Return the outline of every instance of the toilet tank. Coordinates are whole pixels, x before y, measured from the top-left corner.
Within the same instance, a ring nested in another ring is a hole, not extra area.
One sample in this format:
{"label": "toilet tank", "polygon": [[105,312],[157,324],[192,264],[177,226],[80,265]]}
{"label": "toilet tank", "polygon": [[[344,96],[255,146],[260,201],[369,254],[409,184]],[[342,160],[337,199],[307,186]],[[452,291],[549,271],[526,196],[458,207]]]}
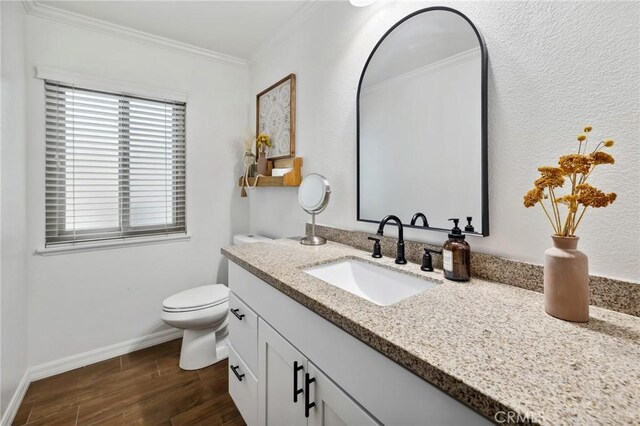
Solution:
{"label": "toilet tank", "polygon": [[233,236],[233,244],[235,245],[251,243],[271,241],[272,239],[260,235],[252,234],[241,234]]}

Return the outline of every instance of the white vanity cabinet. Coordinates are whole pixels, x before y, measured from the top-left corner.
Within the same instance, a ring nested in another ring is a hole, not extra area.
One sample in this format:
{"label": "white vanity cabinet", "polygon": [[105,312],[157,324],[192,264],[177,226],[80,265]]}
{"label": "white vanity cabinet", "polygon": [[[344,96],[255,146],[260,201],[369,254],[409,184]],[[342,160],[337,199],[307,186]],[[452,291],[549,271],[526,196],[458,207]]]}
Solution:
{"label": "white vanity cabinet", "polygon": [[314,365],[312,362],[308,361],[308,379],[305,374],[305,387],[307,382],[312,379],[315,386],[309,388],[309,397],[314,405],[310,408],[308,426],[314,426],[367,425],[379,425],[379,423],[354,401]]}
{"label": "white vanity cabinet", "polygon": [[[279,291],[231,261],[229,267],[230,309],[241,309],[230,315],[230,353],[229,390],[245,421],[250,425],[372,425],[376,424],[399,425],[477,425],[492,424],[487,419]],[[246,380],[239,380],[232,368],[238,365],[249,372],[245,385],[249,388],[253,379],[257,380],[257,392],[253,393],[239,386]]]}
{"label": "white vanity cabinet", "polygon": [[261,319],[259,325],[258,351],[259,363],[258,417],[261,424],[270,425],[312,426],[365,425],[377,425],[378,423],[325,375],[279,334]]}
{"label": "white vanity cabinet", "polygon": [[258,424],[256,405],[258,390],[258,380],[246,364],[233,347],[230,347],[229,354],[229,392],[232,396],[237,407],[246,423],[250,425]]}
{"label": "white vanity cabinet", "polygon": [[306,364],[306,358],[282,337],[264,322],[259,320],[258,352],[259,365],[258,416],[262,425],[278,425],[305,426],[307,422],[304,411],[303,381]]}
{"label": "white vanity cabinet", "polygon": [[229,391],[245,422],[250,425],[258,425],[257,414],[257,395],[258,391],[257,366],[258,315],[231,292],[229,298],[229,307],[230,311],[228,320],[229,338],[230,345],[229,352]]}

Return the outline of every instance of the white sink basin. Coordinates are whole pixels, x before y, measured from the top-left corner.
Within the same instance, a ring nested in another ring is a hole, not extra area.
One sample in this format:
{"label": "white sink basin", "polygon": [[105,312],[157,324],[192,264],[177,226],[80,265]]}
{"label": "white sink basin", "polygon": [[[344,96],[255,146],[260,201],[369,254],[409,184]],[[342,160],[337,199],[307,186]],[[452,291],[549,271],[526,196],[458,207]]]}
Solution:
{"label": "white sink basin", "polygon": [[386,306],[435,287],[434,283],[412,276],[398,272],[366,262],[349,259],[333,263],[312,267],[304,270],[304,272],[360,297],[382,306]]}

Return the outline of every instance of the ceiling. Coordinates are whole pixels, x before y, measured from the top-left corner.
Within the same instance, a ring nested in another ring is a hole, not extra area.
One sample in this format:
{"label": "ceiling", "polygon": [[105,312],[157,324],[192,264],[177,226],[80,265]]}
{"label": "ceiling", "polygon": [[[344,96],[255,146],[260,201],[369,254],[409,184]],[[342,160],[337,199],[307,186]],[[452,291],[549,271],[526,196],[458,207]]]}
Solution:
{"label": "ceiling", "polygon": [[314,2],[309,0],[265,1],[195,1],[187,0],[153,1],[37,1],[39,5],[51,7],[86,16],[205,49],[246,60],[289,21],[309,7]]}

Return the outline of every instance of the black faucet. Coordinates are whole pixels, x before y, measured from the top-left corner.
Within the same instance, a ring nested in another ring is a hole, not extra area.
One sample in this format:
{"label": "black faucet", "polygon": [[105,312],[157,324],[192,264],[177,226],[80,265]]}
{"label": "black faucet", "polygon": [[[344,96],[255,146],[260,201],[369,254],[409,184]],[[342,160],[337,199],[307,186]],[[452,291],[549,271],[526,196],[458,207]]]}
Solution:
{"label": "black faucet", "polygon": [[405,258],[404,244],[403,233],[403,226],[400,219],[394,215],[388,215],[382,219],[376,234],[383,237],[383,232],[384,228],[388,221],[392,220],[395,221],[398,227],[398,232],[397,253],[395,261],[396,264],[406,264],[407,262]]}
{"label": "black faucet", "polygon": [[415,226],[418,219],[423,219],[423,227],[429,227],[429,225],[426,217],[423,213],[419,212],[413,216],[411,220],[410,225]]}

